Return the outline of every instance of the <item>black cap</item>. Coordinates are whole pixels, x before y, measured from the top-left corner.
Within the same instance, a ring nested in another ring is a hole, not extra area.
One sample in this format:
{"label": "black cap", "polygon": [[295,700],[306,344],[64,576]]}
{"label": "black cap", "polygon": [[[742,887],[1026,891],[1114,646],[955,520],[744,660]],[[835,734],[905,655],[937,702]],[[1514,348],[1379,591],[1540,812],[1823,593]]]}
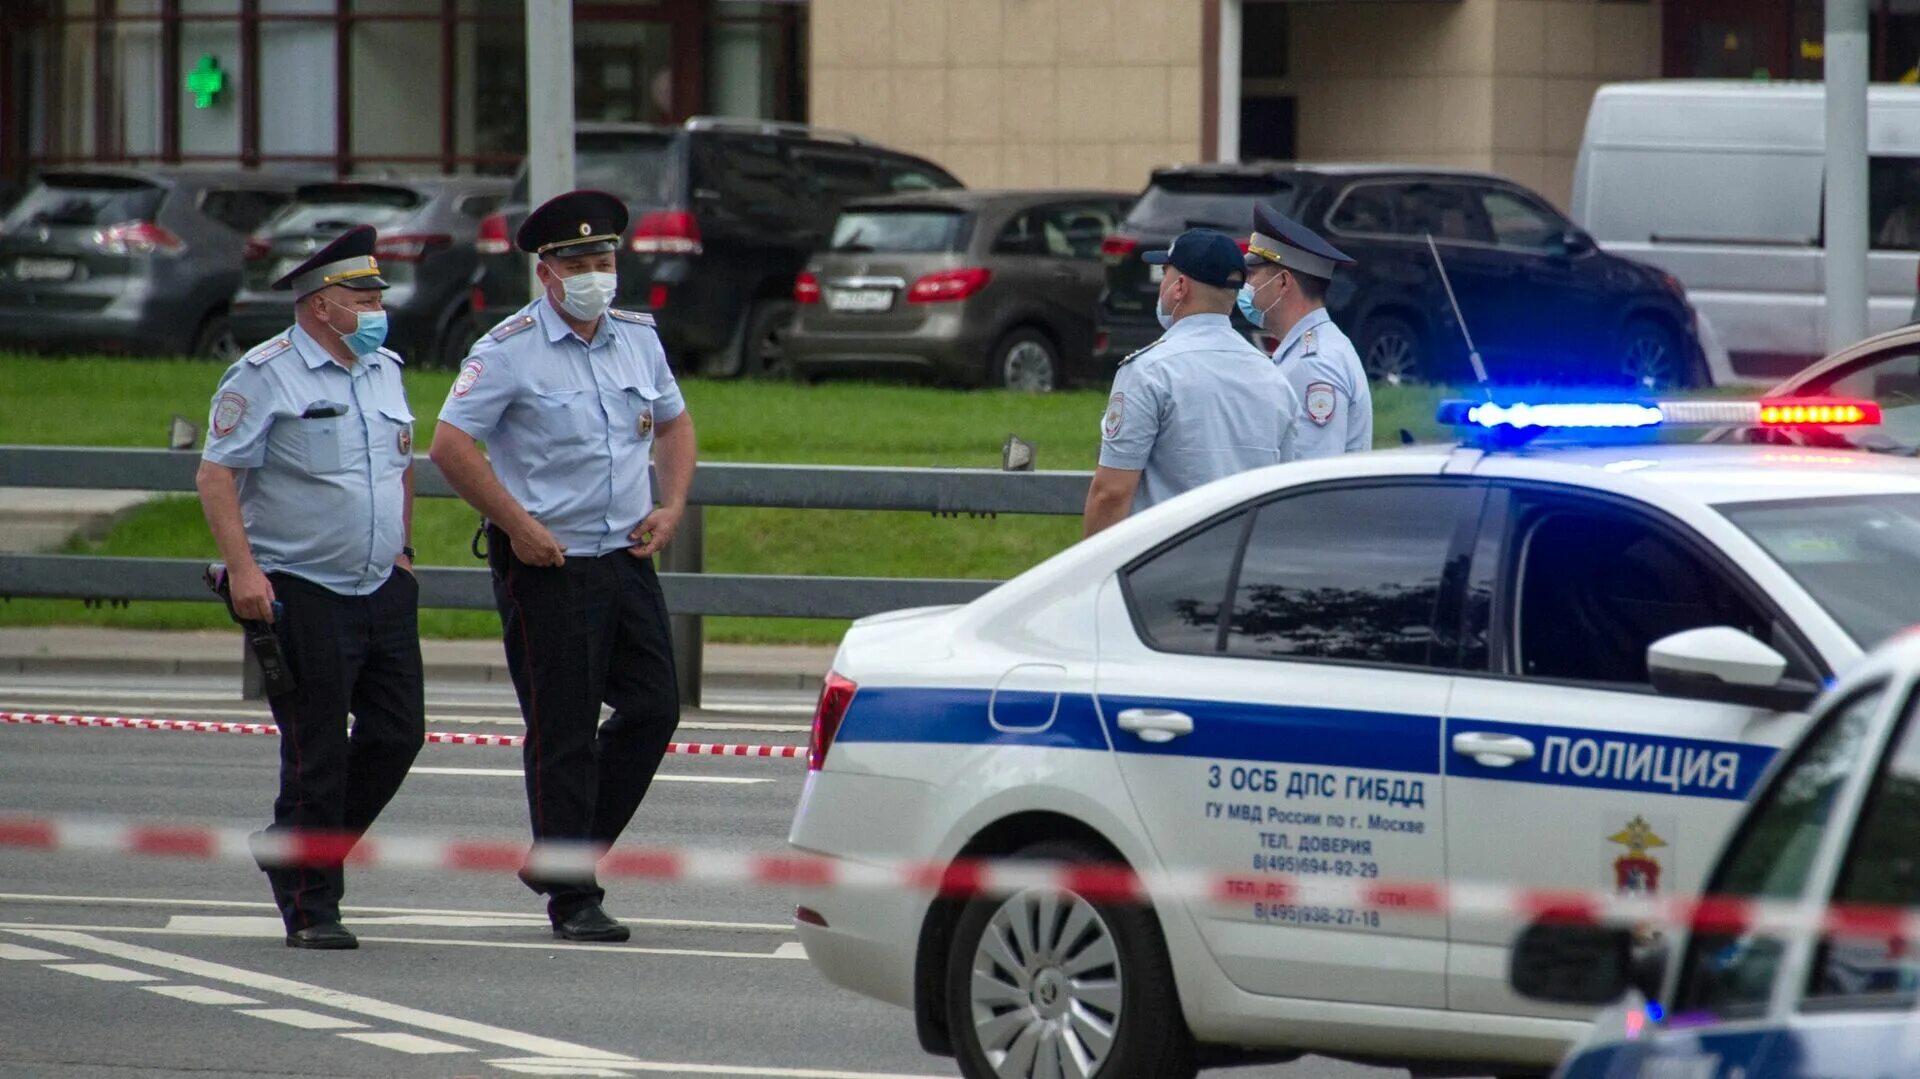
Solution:
{"label": "black cap", "polygon": [[556,196],[531,212],[518,229],[515,242],[521,250],[539,255],[572,256],[604,253],[616,250],[628,220],[627,208],[618,197],[602,191],[582,189]]}
{"label": "black cap", "polygon": [[373,226],[361,225],[350,229],[316,252],[305,261],[273,283],[272,288],[278,290],[294,290],[298,299],[330,285],[361,289],[385,289],[390,286],[379,276],[379,268],[374,256],[377,234]]}
{"label": "black cap", "polygon": [[1329,280],[1337,266],[1353,264],[1355,260],[1330,244],[1308,228],[1293,220],[1268,203],[1256,204],[1254,231],[1249,240],[1245,261],[1248,268],[1268,263],[1302,274]]}
{"label": "black cap", "polygon": [[1167,251],[1150,251],[1141,256],[1147,264],[1167,264],[1204,284],[1219,288],[1237,288],[1244,282],[1245,272],[1240,249],[1234,240],[1222,233],[1206,229],[1192,229],[1178,237]]}

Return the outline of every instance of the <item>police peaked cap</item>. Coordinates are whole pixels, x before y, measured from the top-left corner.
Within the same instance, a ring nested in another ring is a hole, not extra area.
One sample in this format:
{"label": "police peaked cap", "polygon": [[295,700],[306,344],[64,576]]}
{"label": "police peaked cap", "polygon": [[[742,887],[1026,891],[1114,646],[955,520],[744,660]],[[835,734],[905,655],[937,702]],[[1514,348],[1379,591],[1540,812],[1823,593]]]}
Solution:
{"label": "police peaked cap", "polygon": [[357,289],[385,289],[389,287],[381,276],[374,254],[377,237],[376,229],[369,225],[360,225],[350,229],[316,252],[297,267],[274,282],[272,289],[295,291],[297,300],[332,284]]}
{"label": "police peaked cap", "polygon": [[1292,272],[1329,280],[1338,266],[1353,264],[1355,260],[1330,244],[1311,230],[1288,217],[1270,204],[1256,204],[1254,226],[1245,257],[1245,263],[1250,268],[1273,263]]}
{"label": "police peaked cap", "polygon": [[580,189],[554,197],[531,212],[517,230],[516,243],[521,250],[543,256],[567,257],[615,252],[628,222],[628,210],[619,198],[603,191]]}

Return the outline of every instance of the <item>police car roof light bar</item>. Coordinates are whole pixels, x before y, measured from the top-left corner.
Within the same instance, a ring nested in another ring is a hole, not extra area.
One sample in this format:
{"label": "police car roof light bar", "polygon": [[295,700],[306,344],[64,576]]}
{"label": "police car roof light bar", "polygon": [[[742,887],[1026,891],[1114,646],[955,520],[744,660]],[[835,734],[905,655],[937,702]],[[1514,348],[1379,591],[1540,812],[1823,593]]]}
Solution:
{"label": "police car roof light bar", "polygon": [[1507,403],[1444,400],[1438,409],[1437,420],[1447,426],[1536,433],[1552,430],[1626,430],[1659,427],[1701,427],[1744,426],[1764,428],[1870,426],[1882,423],[1882,410],[1874,402],[1832,398],[1810,398],[1769,401],[1700,400],[1636,402],[1626,401]]}

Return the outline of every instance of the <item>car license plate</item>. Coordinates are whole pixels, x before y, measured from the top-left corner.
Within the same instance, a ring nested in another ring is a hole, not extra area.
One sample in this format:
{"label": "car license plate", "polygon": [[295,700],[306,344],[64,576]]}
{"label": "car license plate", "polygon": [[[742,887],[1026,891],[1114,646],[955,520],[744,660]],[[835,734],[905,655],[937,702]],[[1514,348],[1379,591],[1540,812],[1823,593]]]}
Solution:
{"label": "car license plate", "polygon": [[76,265],[74,260],[66,258],[20,257],[14,261],[13,276],[19,281],[66,281],[74,276]]}
{"label": "car license plate", "polygon": [[847,313],[866,313],[887,311],[893,306],[894,292],[889,289],[834,289],[828,291],[828,306],[832,311]]}
{"label": "car license plate", "polygon": [[1149,281],[1153,283],[1158,283],[1164,279],[1165,273],[1165,264],[1149,264]]}

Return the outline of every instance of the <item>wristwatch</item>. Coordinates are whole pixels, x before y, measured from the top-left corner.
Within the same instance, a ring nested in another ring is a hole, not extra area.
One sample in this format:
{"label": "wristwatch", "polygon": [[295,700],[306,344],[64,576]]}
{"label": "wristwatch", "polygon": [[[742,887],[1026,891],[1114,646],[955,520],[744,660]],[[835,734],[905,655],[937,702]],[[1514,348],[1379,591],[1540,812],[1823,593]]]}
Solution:
{"label": "wristwatch", "polygon": [[401,552],[402,555],[411,561],[416,559],[416,554],[414,549],[410,546],[403,546]]}

